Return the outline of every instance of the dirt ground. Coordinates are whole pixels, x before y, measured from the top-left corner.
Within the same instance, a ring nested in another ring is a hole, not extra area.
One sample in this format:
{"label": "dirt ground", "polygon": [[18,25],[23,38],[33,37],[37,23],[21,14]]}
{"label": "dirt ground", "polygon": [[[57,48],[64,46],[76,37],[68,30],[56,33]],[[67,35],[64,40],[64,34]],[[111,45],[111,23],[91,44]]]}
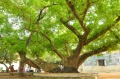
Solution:
{"label": "dirt ground", "polygon": [[108,73],[99,73],[99,75],[100,79],[120,79],[120,72],[112,72]]}
{"label": "dirt ground", "polygon": [[[116,72],[112,73],[99,73],[99,75],[100,79],[120,79],[120,72]],[[0,79],[33,79],[34,76],[28,76],[22,77],[22,78],[17,76],[17,75],[12,76],[8,73],[0,73]]]}
{"label": "dirt ground", "polygon": [[0,79],[32,79],[34,77],[28,76],[20,77],[17,75],[12,76],[8,73],[0,73]]}

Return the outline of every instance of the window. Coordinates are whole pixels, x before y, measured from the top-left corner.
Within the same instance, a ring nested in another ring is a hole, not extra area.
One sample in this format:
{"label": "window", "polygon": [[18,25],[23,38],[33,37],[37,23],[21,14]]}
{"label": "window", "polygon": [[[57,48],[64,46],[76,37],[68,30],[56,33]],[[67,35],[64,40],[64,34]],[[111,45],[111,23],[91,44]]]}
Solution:
{"label": "window", "polygon": [[101,66],[105,66],[105,60],[103,59],[99,60],[98,61],[98,65]]}

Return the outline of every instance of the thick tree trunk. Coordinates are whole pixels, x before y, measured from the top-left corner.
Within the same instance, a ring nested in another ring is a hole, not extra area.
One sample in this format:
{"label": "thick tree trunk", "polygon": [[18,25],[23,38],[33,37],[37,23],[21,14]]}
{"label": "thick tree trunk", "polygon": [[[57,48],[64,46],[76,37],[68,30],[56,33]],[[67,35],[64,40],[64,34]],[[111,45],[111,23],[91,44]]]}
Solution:
{"label": "thick tree trunk", "polygon": [[20,61],[19,72],[19,76],[22,77],[24,76],[23,70],[24,68],[24,60],[21,59]]}
{"label": "thick tree trunk", "polygon": [[78,73],[78,67],[77,66],[78,62],[78,58],[74,57],[70,56],[72,57],[66,58],[65,57],[62,61],[62,63],[63,64],[59,65],[60,66],[51,70],[49,70],[49,72],[56,73]]}
{"label": "thick tree trunk", "polygon": [[19,56],[20,56],[20,60],[19,71],[19,76],[22,77],[24,76],[23,69],[24,69],[24,65],[26,60],[26,53],[22,52],[18,52]]}
{"label": "thick tree trunk", "polygon": [[63,64],[60,65],[60,64],[49,63],[45,61],[43,61],[42,59],[32,60],[28,59],[30,58],[26,58],[24,53],[19,53],[21,61],[20,61],[19,76],[23,76],[24,74],[23,75],[23,70],[24,64],[27,64],[35,68],[40,68],[46,72],[57,73],[74,73],[72,72],[77,73],[78,71],[77,72],[78,68],[77,70],[78,66],[77,68],[78,63],[78,58],[76,57],[70,56],[72,57],[67,58],[63,58],[63,62],[62,60]]}

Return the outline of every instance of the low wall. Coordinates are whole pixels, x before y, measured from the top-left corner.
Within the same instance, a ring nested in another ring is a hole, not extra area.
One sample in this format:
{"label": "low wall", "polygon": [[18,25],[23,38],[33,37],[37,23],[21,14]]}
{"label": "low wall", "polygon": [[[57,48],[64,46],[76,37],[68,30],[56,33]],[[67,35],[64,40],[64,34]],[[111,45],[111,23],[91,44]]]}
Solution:
{"label": "low wall", "polygon": [[87,73],[83,73],[85,74],[79,73],[46,73],[42,74],[33,74],[36,76],[32,79],[99,79],[99,78],[98,74],[95,74],[91,73],[93,74]]}
{"label": "low wall", "polygon": [[95,72],[93,73],[100,72],[120,72],[120,66],[83,66],[83,72]]}

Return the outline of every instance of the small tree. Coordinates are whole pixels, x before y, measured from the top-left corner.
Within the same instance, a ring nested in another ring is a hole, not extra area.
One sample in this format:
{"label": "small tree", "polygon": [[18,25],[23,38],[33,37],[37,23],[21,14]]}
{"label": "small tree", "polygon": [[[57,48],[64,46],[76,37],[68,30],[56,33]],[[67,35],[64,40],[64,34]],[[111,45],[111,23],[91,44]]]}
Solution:
{"label": "small tree", "polygon": [[[12,64],[13,62],[18,61],[18,55],[14,54],[14,53],[11,53],[7,51],[7,47],[4,47],[4,45],[1,46],[1,51],[0,51],[0,64],[3,64],[6,67],[6,72],[9,72],[9,67],[6,64],[9,64],[9,66]],[[4,47],[4,48],[3,48]]]}

